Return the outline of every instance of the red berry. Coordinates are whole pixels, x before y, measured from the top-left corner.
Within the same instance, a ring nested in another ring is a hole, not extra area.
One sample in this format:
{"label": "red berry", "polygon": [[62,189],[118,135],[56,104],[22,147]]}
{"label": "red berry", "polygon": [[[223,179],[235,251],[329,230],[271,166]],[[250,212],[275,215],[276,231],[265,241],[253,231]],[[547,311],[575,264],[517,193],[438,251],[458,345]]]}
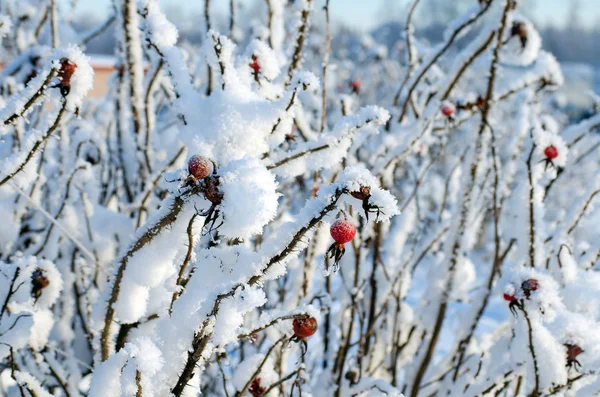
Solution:
{"label": "red berry", "polygon": [[361,81],[359,80],[352,80],[350,83],[350,88],[351,88],[353,92],[359,92],[361,88]]}
{"label": "red berry", "polygon": [[567,350],[567,359],[568,361],[572,361],[576,359],[576,357],[582,353],[583,353],[583,349],[579,346],[578,345],[566,344]]}
{"label": "red berry", "polygon": [[252,382],[250,387],[248,390],[251,395],[255,397],[259,397],[263,396],[264,392],[266,391],[266,387],[262,386],[261,385],[261,378],[255,378]]}
{"label": "red berry", "polygon": [[511,302],[515,300],[517,298],[513,295],[509,295],[511,294],[504,293],[503,297],[505,298],[503,299],[509,302]]}
{"label": "red berry", "polygon": [[335,242],[342,245],[350,241],[355,237],[356,231],[356,227],[351,223],[344,219],[338,219],[331,225],[330,229],[330,233]]}
{"label": "red berry", "polygon": [[529,280],[525,280],[522,284],[521,287],[526,297],[529,298],[531,293],[531,292],[536,291],[539,287],[539,282],[535,279],[527,279]]}
{"label": "red berry", "polygon": [[42,270],[38,268],[32,273],[31,278],[32,289],[31,290],[31,295],[37,300],[41,295],[43,290],[50,284],[50,280],[44,275]]}
{"label": "red berry", "polygon": [[550,160],[552,160],[558,157],[558,150],[555,146],[551,145],[552,146],[547,147],[544,151],[545,156]]}
{"label": "red berry", "polygon": [[316,319],[312,317],[307,317],[305,318],[295,318],[293,321],[293,325],[294,335],[299,338],[303,339],[311,336],[315,334],[317,330],[318,326]]}
{"label": "red berry", "polygon": [[210,160],[205,157],[197,155],[193,155],[188,161],[188,171],[190,175],[197,179],[203,179],[207,177],[211,174],[213,165]]}
{"label": "red berry", "polygon": [[441,109],[442,114],[447,117],[451,117],[455,113],[456,109],[454,105],[452,103],[446,102],[442,104]]}
{"label": "red berry", "polygon": [[252,62],[250,65],[250,67],[255,71],[253,72],[258,73],[259,72],[261,67],[256,56],[253,55],[252,58]]}
{"label": "red berry", "polygon": [[366,186],[360,186],[359,190],[357,191],[350,192],[351,196],[355,198],[361,200],[363,200],[370,197],[370,187]]}

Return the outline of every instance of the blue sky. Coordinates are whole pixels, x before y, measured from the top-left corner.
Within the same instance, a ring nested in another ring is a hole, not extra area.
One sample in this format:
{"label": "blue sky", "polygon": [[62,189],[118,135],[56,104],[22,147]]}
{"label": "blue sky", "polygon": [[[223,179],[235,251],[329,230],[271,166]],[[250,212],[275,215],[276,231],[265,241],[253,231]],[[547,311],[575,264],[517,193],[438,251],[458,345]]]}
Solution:
{"label": "blue sky", "polygon": [[[340,21],[357,29],[368,29],[378,22],[381,22],[382,8],[385,4],[396,4],[398,10],[403,10],[408,0],[330,0],[331,13],[334,21]],[[570,14],[570,10],[576,2],[581,6],[579,16],[584,24],[591,25],[600,22],[600,0],[526,0],[527,3],[537,4],[533,7],[533,16],[538,23],[551,24],[564,24]],[[77,8],[79,12],[85,12],[97,15],[108,12],[111,0],[80,0]],[[198,13],[202,11],[204,0],[160,0],[165,7],[180,7],[185,11]],[[225,0],[212,0],[214,7],[225,14],[229,1]],[[258,0],[236,0],[248,4]],[[404,12],[400,11],[398,16],[400,20],[404,19]],[[318,7],[325,0],[314,0]],[[70,4],[71,0],[63,0],[64,5]]]}

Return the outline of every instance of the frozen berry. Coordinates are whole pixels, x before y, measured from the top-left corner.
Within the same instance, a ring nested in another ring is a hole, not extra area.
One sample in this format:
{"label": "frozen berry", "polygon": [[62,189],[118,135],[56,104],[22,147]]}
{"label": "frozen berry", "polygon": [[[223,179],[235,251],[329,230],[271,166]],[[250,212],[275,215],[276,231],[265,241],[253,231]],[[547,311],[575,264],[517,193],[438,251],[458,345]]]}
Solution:
{"label": "frozen berry", "polygon": [[261,67],[256,56],[253,55],[252,58],[252,63],[250,63],[250,66],[252,70],[256,73],[259,73],[261,68]]}
{"label": "frozen berry", "polygon": [[266,390],[266,387],[262,386],[261,385],[261,378],[255,378],[252,382],[248,390],[249,393],[254,397],[259,397],[263,396]]}
{"label": "frozen berry", "polygon": [[558,150],[555,146],[551,145],[544,150],[544,155],[545,155],[547,159],[552,160],[558,157]]}
{"label": "frozen berry", "polygon": [[191,176],[198,180],[203,179],[207,177],[211,174],[213,166],[210,160],[205,157],[197,155],[193,155],[188,161],[188,171]]}
{"label": "frozen berry", "polygon": [[529,298],[531,294],[531,292],[535,291],[539,288],[539,284],[537,280],[535,279],[527,279],[529,280],[525,280],[522,284],[521,287],[526,297]]}
{"label": "frozen berry", "polygon": [[442,104],[441,109],[440,109],[442,114],[446,117],[452,117],[456,111],[456,110],[455,106],[451,103],[450,102],[446,102]]}
{"label": "frozen berry", "polygon": [[61,62],[61,66],[58,72],[58,78],[60,81],[58,85],[62,95],[66,97],[69,93],[71,88],[71,79],[77,67],[75,63],[70,62],[67,58],[63,58],[60,62]]}
{"label": "frozen berry", "polygon": [[516,300],[516,298],[515,296],[510,294],[504,293],[503,297],[505,301],[511,302]]}
{"label": "frozen berry", "polygon": [[359,80],[352,80],[350,83],[350,88],[351,88],[353,92],[357,93],[360,91],[361,87],[361,81]]}
{"label": "frozen berry", "polygon": [[360,186],[359,190],[357,191],[350,192],[351,196],[355,198],[361,200],[363,200],[370,197],[370,193],[371,191],[370,187],[366,186]]}
{"label": "frozen berry", "polygon": [[31,291],[31,295],[36,299],[40,297],[43,289],[47,287],[50,283],[49,279],[43,274],[42,270],[38,268],[32,273],[31,280],[32,287]]}
{"label": "frozen berry", "polygon": [[304,318],[295,318],[293,321],[293,325],[294,335],[298,338],[302,339],[307,338],[315,334],[317,330],[318,326],[316,319],[312,317],[306,317]]}
{"label": "frozen berry", "polygon": [[521,44],[523,48],[527,45],[528,35],[527,30],[527,26],[522,22],[514,22],[511,28],[511,35],[519,38],[521,42]]}
{"label": "frozen berry", "polygon": [[337,244],[342,245],[350,241],[355,237],[356,233],[356,227],[351,223],[344,219],[339,219],[333,223],[330,228],[330,234]]}

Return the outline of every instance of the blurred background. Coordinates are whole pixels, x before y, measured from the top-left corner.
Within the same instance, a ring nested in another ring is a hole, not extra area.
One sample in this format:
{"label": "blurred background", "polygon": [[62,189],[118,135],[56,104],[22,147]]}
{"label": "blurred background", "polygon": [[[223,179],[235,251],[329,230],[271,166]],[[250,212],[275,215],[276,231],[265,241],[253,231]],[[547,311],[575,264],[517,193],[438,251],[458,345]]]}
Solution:
{"label": "blurred background", "polygon": [[[600,0],[520,0],[521,12],[534,22],[542,35],[544,48],[554,54],[562,64],[567,84],[563,90],[567,102],[580,109],[587,108],[592,102],[589,92],[600,92]],[[338,44],[349,47],[365,41],[365,37],[372,38],[379,44],[391,46],[396,43],[402,32],[409,0],[330,0],[330,10],[334,35]],[[457,16],[467,8],[472,6],[479,0],[421,0],[415,20],[416,34],[422,39],[434,42],[439,40],[448,21]],[[180,39],[192,44],[200,44],[206,30],[204,20],[204,0],[161,0],[163,9],[180,30]],[[62,0],[62,11],[73,18],[73,24],[77,30],[86,31],[98,25],[112,14],[112,0]],[[94,55],[96,65],[99,69],[110,67],[110,58],[106,57],[114,53],[114,25],[88,44],[86,52]],[[229,0],[211,0],[211,11],[213,27],[224,32],[228,32]],[[264,12],[264,0],[235,0],[237,17],[249,21]],[[318,12],[326,0],[314,0],[313,26],[318,29],[324,24],[323,12]]]}

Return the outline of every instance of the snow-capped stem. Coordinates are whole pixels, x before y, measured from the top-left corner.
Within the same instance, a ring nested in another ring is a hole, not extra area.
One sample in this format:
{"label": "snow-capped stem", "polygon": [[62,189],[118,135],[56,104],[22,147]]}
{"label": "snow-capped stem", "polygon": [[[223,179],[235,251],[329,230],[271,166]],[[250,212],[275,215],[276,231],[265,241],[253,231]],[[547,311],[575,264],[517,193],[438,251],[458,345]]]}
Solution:
{"label": "snow-capped stem", "polygon": [[586,212],[594,200],[595,197],[599,194],[600,194],[600,190],[595,190],[586,201],[583,207],[579,213],[576,220],[575,221],[568,230],[566,233],[570,235],[575,229],[581,220],[585,215]]}
{"label": "snow-capped stem", "polygon": [[394,106],[398,106],[400,96],[406,85],[411,76],[415,66],[415,48],[413,42],[413,27],[412,20],[417,6],[420,0],[413,0],[410,6],[407,14],[407,18],[404,29],[405,31],[405,38],[408,57],[408,70],[394,98]]}
{"label": "snow-capped stem", "polygon": [[[295,250],[297,246],[301,243],[301,239],[305,236],[307,232],[313,228],[330,212],[337,208],[337,203],[344,192],[344,191],[338,189],[334,195],[329,199],[329,204],[322,209],[317,216],[313,217],[309,222],[298,230],[288,244],[277,254],[270,259],[262,271],[263,275],[274,265],[282,261]],[[248,284],[252,286],[260,282],[262,275],[256,275],[249,279]]]}
{"label": "snow-capped stem", "polygon": [[[279,380],[270,385],[266,390],[264,394],[265,396],[267,395],[273,390],[278,387],[285,382],[295,376],[298,376],[302,370],[302,368],[299,368],[285,376]],[[293,395],[293,390],[297,383],[300,388],[300,383],[296,382],[294,382],[292,386],[292,390],[290,394]],[[301,396],[301,392],[300,390],[300,394]]]}
{"label": "snow-capped stem", "polygon": [[122,13],[124,37],[124,47],[128,76],[130,102],[133,119],[134,134],[144,136],[144,126],[142,120],[142,116],[144,113],[144,106],[142,88],[143,75],[142,54],[139,26],[139,19],[137,7],[135,0],[122,0]]}
{"label": "snow-capped stem", "polygon": [[491,44],[495,36],[496,32],[492,31],[482,45],[473,52],[469,57],[466,62],[464,62],[458,72],[452,80],[444,92],[441,98],[441,101],[445,101],[451,96],[452,92],[464,74],[478,57],[482,55]]}
{"label": "snow-capped stem", "polygon": [[174,290],[169,308],[169,313],[172,315],[173,305],[179,296],[181,292],[179,288],[183,288],[185,274],[188,266],[192,258],[192,254],[194,245],[193,226],[195,220],[198,215],[196,212],[191,218],[188,224],[186,231],[188,240],[188,244],[187,248],[186,255],[180,268],[176,282],[176,287]]}
{"label": "snow-capped stem", "polygon": [[236,396],[241,397],[246,393],[252,382],[257,376],[260,372],[267,361],[271,354],[278,345],[288,339],[287,336],[283,336],[278,340],[269,348],[264,357],[252,375],[247,381],[244,386],[240,391],[235,394]]}
{"label": "snow-capped stem", "polygon": [[[221,90],[225,90],[226,85],[225,78],[225,64],[222,58],[222,48],[221,37],[214,34],[213,33],[212,38],[214,43],[213,47],[218,61],[222,83],[221,84]],[[212,91],[212,78],[208,81]],[[209,93],[207,87],[207,96],[210,96],[210,91]],[[212,76],[212,70],[210,75]],[[210,65],[209,68],[210,71]]]}
{"label": "snow-capped stem", "polygon": [[211,318],[217,315],[221,304],[223,300],[232,297],[240,286],[236,286],[230,291],[224,294],[219,295],[215,300],[212,310],[207,316],[202,325],[201,330],[194,335],[194,339],[192,345],[192,349],[187,352],[187,359],[183,370],[179,377],[175,386],[170,392],[176,397],[181,397],[185,388],[194,375],[195,368],[212,336],[212,331],[207,330],[211,320]]}
{"label": "snow-capped stem", "polygon": [[57,49],[59,42],[58,34],[57,17],[56,0],[50,0],[50,15],[51,35],[52,47]]}
{"label": "snow-capped stem", "polygon": [[539,396],[540,390],[539,368],[537,359],[536,352],[533,340],[533,331],[532,324],[527,311],[524,307],[521,307],[521,311],[523,312],[527,325],[528,329],[528,344],[529,350],[534,368],[534,389],[529,395],[534,397]]}
{"label": "snow-capped stem", "polygon": [[[296,86],[295,86],[290,97],[290,100],[288,104],[285,109],[286,114],[294,105],[297,94],[298,89],[298,85]],[[272,134],[276,131],[282,120],[282,119],[283,118],[279,117],[273,126],[271,130],[271,134]]]}
{"label": "snow-capped stem", "polygon": [[307,317],[306,313],[299,313],[297,314],[293,314],[281,316],[263,325],[256,328],[249,332],[238,335],[238,339],[242,340],[251,337],[268,328],[281,322],[281,321],[300,318],[305,318]]}
{"label": "snow-capped stem", "polygon": [[271,170],[281,166],[289,162],[307,155],[309,154],[318,152],[329,148],[328,144],[324,145],[323,145],[308,149],[302,152],[297,153],[293,155],[282,159],[275,163],[271,165],[267,166],[267,169]]}
{"label": "snow-capped stem", "polygon": [[148,84],[145,96],[144,106],[146,123],[146,132],[144,144],[144,157],[149,173],[152,173],[152,168],[150,158],[150,147],[151,135],[154,129],[154,119],[151,115],[151,99],[154,92],[154,88],[160,74],[164,65],[164,60],[161,58]]}
{"label": "snow-capped stem", "polygon": [[117,98],[115,102],[115,127],[118,146],[118,157],[120,169],[122,170],[123,186],[127,200],[129,203],[133,202],[134,198],[132,183],[129,176],[125,152],[125,135],[126,131],[123,130],[123,126],[118,116],[124,111],[124,107],[122,103],[122,97],[121,92],[124,88],[124,74],[119,71],[117,81],[118,81],[117,88]]}
{"label": "snow-capped stem", "polygon": [[20,117],[23,117],[31,108],[35,104],[37,100],[43,97],[52,79],[55,77],[57,70],[54,68],[49,72],[41,85],[31,98],[29,98],[23,107],[20,111],[16,112],[4,120],[4,125],[8,125],[12,123]]}
{"label": "snow-capped stem", "polygon": [[81,42],[80,46],[86,46],[89,42],[103,33],[108,30],[111,26],[117,19],[116,14],[113,14],[108,17],[106,21],[105,21],[97,27],[85,34]]}
{"label": "snow-capped stem", "polygon": [[90,260],[94,261],[95,259],[94,255],[76,238],[63,226],[55,219],[42,207],[31,198],[29,194],[28,194],[20,188],[13,182],[11,182],[11,187],[21,195],[19,196],[24,198],[29,204],[43,215],[47,219],[59,229],[61,230],[63,234],[73,242]]}
{"label": "snow-capped stem", "polygon": [[326,35],[325,52],[323,62],[322,96],[321,122],[320,131],[323,132],[325,128],[327,115],[327,72],[330,54],[331,46],[330,16],[329,11],[329,0],[327,0],[324,7],[326,26]]}
{"label": "snow-capped stem", "polygon": [[301,13],[301,21],[300,26],[298,30],[296,42],[291,62],[288,69],[287,76],[286,87],[292,82],[293,77],[297,70],[300,65],[302,57],[302,51],[308,34],[309,28],[309,17],[311,12],[312,6],[312,0],[304,0],[304,7]]}
{"label": "snow-capped stem", "polygon": [[456,39],[460,36],[463,31],[472,25],[484,15],[490,7],[493,1],[488,1],[481,9],[481,10],[472,16],[457,27],[439,50],[433,56],[429,62],[423,66],[421,68],[412,82],[409,86],[407,94],[402,106],[398,121],[400,123],[402,122],[408,109],[408,105],[416,88],[417,88],[421,80],[442,56],[452,45]]}
{"label": "snow-capped stem", "polygon": [[[84,164],[74,169],[67,181],[64,197],[53,219],[59,219],[62,214],[66,204],[69,199],[71,187],[73,179],[78,172],[87,168]],[[36,256],[41,254],[47,244],[53,230],[55,223],[51,223],[46,234],[44,239],[42,243],[35,253]]]}
{"label": "snow-capped stem", "polygon": [[0,182],[0,187],[12,179],[24,169],[38,151],[42,145],[54,132],[59,126],[65,113],[67,104],[66,100],[63,100],[62,105],[54,122],[51,127],[47,130],[45,134],[36,140],[36,141],[22,163],[12,172],[6,175]]}
{"label": "snow-capped stem", "polygon": [[146,205],[151,196],[153,191],[158,185],[165,172],[169,169],[174,166],[185,151],[185,147],[182,146],[169,162],[157,173],[153,180],[151,184],[147,186],[140,204],[138,215],[138,218],[136,226],[138,229],[142,223],[142,214],[147,210]]}
{"label": "snow-capped stem", "polygon": [[143,388],[141,382],[141,372],[138,370],[136,370],[136,376],[135,378],[137,390],[136,393],[136,397],[143,397]]}
{"label": "snow-capped stem", "polygon": [[101,355],[102,361],[107,360],[111,352],[111,328],[115,315],[115,311],[114,306],[119,296],[123,276],[129,260],[137,252],[153,241],[155,237],[166,230],[175,223],[183,210],[187,199],[201,191],[199,187],[194,187],[174,197],[172,204],[165,214],[152,225],[148,227],[145,231],[118,261],[118,267],[112,284],[103,322],[103,326],[100,337]]}

